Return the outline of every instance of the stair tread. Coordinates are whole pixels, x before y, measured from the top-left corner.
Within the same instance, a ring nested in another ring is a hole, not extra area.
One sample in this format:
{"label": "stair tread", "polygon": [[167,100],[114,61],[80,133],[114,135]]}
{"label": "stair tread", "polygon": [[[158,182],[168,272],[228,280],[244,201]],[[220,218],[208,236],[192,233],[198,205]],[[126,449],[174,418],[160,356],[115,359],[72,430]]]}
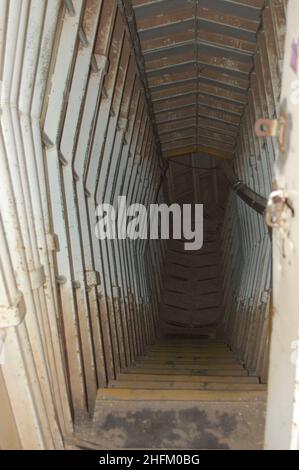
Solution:
{"label": "stair tread", "polygon": [[209,370],[206,368],[187,370],[182,368],[180,369],[175,369],[167,368],[169,369],[157,368],[145,368],[139,367],[141,368],[128,369],[125,371],[121,371],[129,374],[133,374],[137,372],[141,373],[150,374],[172,374],[196,376],[197,375],[217,375],[224,376],[222,375],[239,376],[247,376],[248,372],[244,369],[240,368],[241,369],[222,369],[221,367],[218,369],[211,369]]}
{"label": "stair tread", "polygon": [[194,350],[184,351],[176,350],[174,351],[152,351],[151,353],[147,353],[145,357],[153,357],[151,356],[159,357],[163,356],[163,355],[168,357],[170,356],[174,357],[178,356],[193,357],[198,357],[198,356],[202,357],[206,356],[219,357],[223,356],[226,357],[235,357],[234,353],[232,353],[229,351],[206,351],[208,350],[202,351]]}
{"label": "stair tread", "polygon": [[186,346],[191,345],[208,347],[206,346],[226,346],[227,348],[227,343],[226,343],[222,341],[210,339],[206,340],[205,340],[193,338],[191,339],[171,340],[163,341],[159,341],[154,344],[154,346],[160,346],[179,345]]}
{"label": "stair tread", "polygon": [[172,341],[170,342],[158,342],[153,345],[153,347],[172,347],[174,346],[187,347],[191,346],[196,347],[216,347],[214,348],[220,347],[224,347],[228,348],[228,344],[221,342],[214,342],[208,341],[210,342],[194,341],[184,341],[186,342],[180,341]]}
{"label": "stair tread", "polygon": [[162,344],[163,345],[172,343],[179,344],[204,344],[202,345],[211,344],[217,344],[226,345],[226,343],[221,340],[212,338],[199,338],[194,337],[190,338],[171,338],[155,342],[156,345]]}
{"label": "stair tread", "polygon": [[232,376],[227,375],[223,376],[215,375],[187,375],[183,374],[179,375],[169,374],[149,374],[151,373],[144,374],[139,371],[134,371],[136,372],[128,374],[124,373],[119,373],[117,376],[117,380],[131,381],[134,380],[144,380],[148,381],[161,380],[161,378],[171,381],[181,381],[196,382],[194,383],[207,381],[218,382],[247,383],[254,383],[258,384],[259,382],[258,378],[254,376]]}
{"label": "stair tread", "polygon": [[186,357],[237,357],[234,355],[235,354],[228,351],[191,351],[193,350],[187,351],[181,351],[178,350],[174,351],[154,351],[150,353],[148,353],[144,356],[142,357],[177,357],[181,356]]}
{"label": "stair tread", "polygon": [[[237,370],[244,369],[243,366],[237,363],[232,364],[228,363],[221,363],[221,365],[218,361],[208,362],[203,361],[196,363],[189,363],[186,367],[190,370],[195,370],[204,368],[205,369],[220,369],[218,368]],[[144,361],[135,364],[131,369],[140,368],[149,368],[170,369],[180,369],[185,365],[180,363],[162,362],[153,363]]]}
{"label": "stair tread", "polygon": [[170,361],[192,363],[201,361],[208,362],[213,362],[217,361],[224,362],[235,362],[239,360],[236,356],[230,355],[215,355],[217,356],[209,355],[208,356],[202,355],[197,356],[195,355],[183,356],[177,355],[179,356],[157,356],[147,355],[149,356],[140,357],[140,356],[136,358],[136,362],[144,361],[147,362],[168,362]]}
{"label": "stair tread", "polygon": [[142,389],[165,389],[163,390],[172,389],[215,390],[266,390],[266,385],[255,383],[240,383],[218,382],[207,381],[203,382],[171,381],[161,378],[161,380],[154,381],[140,380],[129,381],[123,380],[113,380],[109,382],[109,388],[119,388]]}
{"label": "stair tread", "polygon": [[204,357],[198,356],[200,357],[180,358],[181,357],[175,358],[156,358],[150,357],[140,358],[136,360],[136,363],[151,364],[182,364],[187,366],[197,364],[239,364],[238,360],[234,357]]}
{"label": "stair tread", "polygon": [[184,347],[177,345],[179,346],[175,346],[155,347],[151,348],[151,352],[155,352],[176,353],[183,352],[187,353],[191,352],[196,354],[204,352],[213,352],[217,353],[226,352],[231,352],[229,348],[227,347],[222,346],[212,347],[204,347],[188,346]]}
{"label": "stair tread", "polygon": [[266,400],[266,391],[262,390],[247,391],[231,391],[225,390],[217,391],[187,390],[189,389],[171,390],[136,389],[124,388],[120,388],[114,389],[110,388],[98,389],[97,400],[115,400],[136,401],[136,400],[147,401],[216,401],[214,402],[223,401],[229,402],[230,401],[262,401]]}
{"label": "stair tread", "polygon": [[177,349],[173,350],[153,350],[149,352],[147,352],[145,357],[152,356],[154,355],[159,357],[164,355],[169,357],[170,356],[179,356],[183,355],[188,356],[199,356],[204,357],[205,355],[208,356],[218,357],[221,356],[234,356],[235,358],[235,354],[228,350],[216,350],[218,351],[212,350],[190,350]]}
{"label": "stair tread", "polygon": [[211,338],[182,338],[180,339],[169,339],[161,341],[158,341],[155,343],[156,345],[161,344],[205,344],[203,345],[210,344],[228,344],[224,341],[222,341],[217,339]]}

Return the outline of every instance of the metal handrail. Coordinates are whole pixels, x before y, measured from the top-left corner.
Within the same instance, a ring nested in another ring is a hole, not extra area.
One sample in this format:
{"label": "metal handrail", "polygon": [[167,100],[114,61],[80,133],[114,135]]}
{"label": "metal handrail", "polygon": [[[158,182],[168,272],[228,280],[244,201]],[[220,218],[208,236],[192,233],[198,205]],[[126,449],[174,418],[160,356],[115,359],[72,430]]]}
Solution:
{"label": "metal handrail", "polygon": [[233,168],[228,162],[224,161],[221,165],[232,189],[246,204],[257,212],[263,215],[267,204],[267,200],[259,194],[254,191],[246,185],[246,183],[238,178],[234,172]]}

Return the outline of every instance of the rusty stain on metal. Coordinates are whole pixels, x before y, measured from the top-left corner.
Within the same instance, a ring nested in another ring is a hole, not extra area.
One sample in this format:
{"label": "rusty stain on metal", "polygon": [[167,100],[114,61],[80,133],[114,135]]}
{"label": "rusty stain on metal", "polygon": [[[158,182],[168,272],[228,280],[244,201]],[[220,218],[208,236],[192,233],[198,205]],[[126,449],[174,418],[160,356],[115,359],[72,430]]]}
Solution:
{"label": "rusty stain on metal", "polygon": [[276,120],[261,118],[256,122],[255,129],[256,135],[259,137],[273,137],[277,136],[278,132],[279,122]]}
{"label": "rusty stain on metal", "polygon": [[264,119],[264,118],[258,120],[255,125],[255,132],[258,137],[276,137],[278,141],[280,156],[282,162],[285,157],[288,147],[289,138],[289,134],[292,129],[291,120],[291,116],[282,109],[280,115],[279,120]]}

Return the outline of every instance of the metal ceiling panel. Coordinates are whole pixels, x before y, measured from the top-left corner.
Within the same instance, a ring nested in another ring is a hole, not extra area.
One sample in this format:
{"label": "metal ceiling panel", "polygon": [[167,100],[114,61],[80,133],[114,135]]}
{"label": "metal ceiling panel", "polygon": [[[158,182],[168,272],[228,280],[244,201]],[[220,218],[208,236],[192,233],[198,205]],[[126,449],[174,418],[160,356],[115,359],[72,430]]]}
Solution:
{"label": "metal ceiling panel", "polygon": [[132,0],[140,43],[144,59],[144,68],[153,105],[153,111],[163,151],[170,146],[184,150],[187,138],[195,149],[202,145],[219,149],[219,144],[233,156],[241,117],[248,99],[249,79],[254,67],[253,59],[256,49],[256,39],[260,24],[264,4],[262,0]]}

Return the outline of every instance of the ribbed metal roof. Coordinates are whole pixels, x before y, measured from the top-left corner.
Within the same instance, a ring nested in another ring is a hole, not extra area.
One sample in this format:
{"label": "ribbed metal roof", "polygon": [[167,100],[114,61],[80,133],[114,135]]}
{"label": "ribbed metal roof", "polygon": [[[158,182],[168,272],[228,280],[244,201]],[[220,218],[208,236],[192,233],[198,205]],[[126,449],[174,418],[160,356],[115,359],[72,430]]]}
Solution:
{"label": "ribbed metal roof", "polygon": [[264,0],[132,0],[142,51],[144,56],[145,68],[160,139],[164,156],[183,155],[188,153],[203,152],[229,157],[233,155],[241,116],[246,103],[250,76],[253,66],[253,57],[256,47],[256,38],[259,27]]}

